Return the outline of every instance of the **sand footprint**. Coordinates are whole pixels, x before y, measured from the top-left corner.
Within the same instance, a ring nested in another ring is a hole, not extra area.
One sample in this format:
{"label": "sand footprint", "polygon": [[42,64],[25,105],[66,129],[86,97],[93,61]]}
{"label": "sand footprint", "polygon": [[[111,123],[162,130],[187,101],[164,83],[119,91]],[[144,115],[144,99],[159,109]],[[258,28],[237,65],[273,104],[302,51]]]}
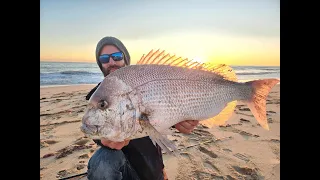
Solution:
{"label": "sand footprint", "polygon": [[78,157],[80,159],[88,159],[90,157],[89,154],[83,154]]}
{"label": "sand footprint", "polygon": [[269,145],[273,153],[274,154],[275,154],[277,159],[280,160],[280,140],[276,139],[270,139],[269,141]]}
{"label": "sand footprint", "polygon": [[85,169],[83,168],[87,167],[87,165],[83,163],[80,163],[76,165],[76,169],[78,170]]}
{"label": "sand footprint", "polygon": [[56,178],[62,178],[66,177],[72,173],[68,170],[64,169],[65,170],[61,170],[57,173]]}
{"label": "sand footprint", "polygon": [[252,137],[256,138],[260,137],[259,135],[255,135],[241,130],[235,128],[230,125],[226,125],[228,126],[219,126],[219,127],[221,130],[231,132],[240,134],[241,136],[247,140]]}
{"label": "sand footprint", "polygon": [[199,148],[200,152],[201,152],[211,157],[212,158],[217,158],[218,157],[215,153],[210,150],[209,150],[202,146],[199,146]]}
{"label": "sand footprint", "polygon": [[[76,180],[74,179],[80,180],[78,179],[85,177],[83,176],[87,176],[82,172],[83,170],[83,169],[87,167],[87,165],[83,163],[80,163],[76,164],[73,168],[60,170],[57,174],[56,177],[57,178],[62,178],[60,179],[64,178],[70,180]],[[81,169],[82,171],[80,171]]]}
{"label": "sand footprint", "polygon": [[228,180],[237,180],[237,179],[230,175],[227,175],[226,178]]}
{"label": "sand footprint", "polygon": [[240,118],[240,122],[243,123],[250,123],[252,121],[242,118]]}
{"label": "sand footprint", "polygon": [[257,180],[264,179],[264,178],[261,174],[257,168],[244,167],[234,166],[230,166],[245,179]]}
{"label": "sand footprint", "polygon": [[220,169],[216,167],[212,161],[206,160],[203,162],[204,167],[209,168],[211,170],[213,170],[219,173],[221,173]]}
{"label": "sand footprint", "polygon": [[274,99],[272,100],[268,100],[266,104],[280,104],[280,99]]}
{"label": "sand footprint", "polygon": [[222,149],[223,151],[228,152],[232,152],[232,150],[228,149]]}
{"label": "sand footprint", "polygon": [[90,141],[92,140],[86,137],[82,137],[77,139],[76,139],[74,143],[76,145],[81,145],[79,146],[84,145]]}
{"label": "sand footprint", "polygon": [[46,147],[51,146],[49,145],[55,144],[60,141],[52,140],[40,140],[40,149]]}
{"label": "sand footprint", "polygon": [[196,178],[201,180],[204,179],[208,179],[221,180],[225,180],[225,178],[224,177],[213,172],[207,172],[199,170],[196,170],[195,172],[195,176],[198,177]]}
{"label": "sand footprint", "polygon": [[90,145],[70,145],[72,146],[68,146],[62,149],[60,149],[57,153],[56,159],[57,157],[57,159],[65,157],[71,154],[75,151],[83,150],[84,149],[89,149],[93,147]]}
{"label": "sand footprint", "polygon": [[195,129],[194,128],[193,133],[202,137],[203,136],[213,136],[211,133],[205,130],[199,129]]}
{"label": "sand footprint", "polygon": [[192,159],[191,155],[189,154],[191,153],[185,152],[181,152],[180,155],[185,158],[191,161]]}
{"label": "sand footprint", "polygon": [[246,155],[239,153],[237,153],[233,155],[235,157],[246,162],[249,162],[250,160]]}

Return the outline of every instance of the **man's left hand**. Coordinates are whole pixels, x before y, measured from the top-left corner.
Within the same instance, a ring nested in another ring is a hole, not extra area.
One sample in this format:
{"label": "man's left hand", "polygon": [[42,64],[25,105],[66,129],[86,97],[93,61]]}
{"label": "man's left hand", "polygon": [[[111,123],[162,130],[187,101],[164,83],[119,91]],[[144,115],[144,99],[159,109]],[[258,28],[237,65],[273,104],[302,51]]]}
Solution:
{"label": "man's left hand", "polygon": [[192,132],[195,127],[199,124],[199,121],[195,120],[185,120],[187,121],[183,121],[175,125],[175,127],[179,132],[188,134]]}

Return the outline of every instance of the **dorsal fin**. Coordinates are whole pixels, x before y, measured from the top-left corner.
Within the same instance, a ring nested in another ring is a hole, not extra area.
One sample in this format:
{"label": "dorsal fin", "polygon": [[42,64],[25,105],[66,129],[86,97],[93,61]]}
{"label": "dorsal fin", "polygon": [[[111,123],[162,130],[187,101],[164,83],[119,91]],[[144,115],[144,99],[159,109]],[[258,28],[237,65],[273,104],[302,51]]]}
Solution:
{"label": "dorsal fin", "polygon": [[[145,57],[144,54],[137,63],[138,65],[147,64],[151,64],[166,65],[183,67],[193,69],[197,69],[212,72],[217,74],[223,77],[224,79],[237,82],[237,78],[235,73],[233,69],[229,66],[225,64],[220,64],[202,63],[192,60],[186,58],[178,57],[175,55],[171,55],[163,50],[162,52],[159,48],[157,51],[153,52],[153,50],[149,51],[149,52]],[[200,121],[201,124],[211,128],[216,125],[222,125],[230,118],[233,113],[237,103],[237,101],[233,101],[228,103],[226,107],[217,115],[213,117],[206,120]]]}
{"label": "dorsal fin", "polygon": [[202,63],[195,61],[191,59],[179,57],[175,55],[171,55],[163,50],[158,49],[154,52],[153,50],[149,51],[149,53],[145,56],[144,54],[141,58],[137,63],[138,65],[147,64],[151,64],[166,65],[183,67],[193,69],[197,69],[216,73],[217,74],[228,80],[234,81],[238,81],[235,73],[233,69],[229,66],[225,64],[220,64]]}

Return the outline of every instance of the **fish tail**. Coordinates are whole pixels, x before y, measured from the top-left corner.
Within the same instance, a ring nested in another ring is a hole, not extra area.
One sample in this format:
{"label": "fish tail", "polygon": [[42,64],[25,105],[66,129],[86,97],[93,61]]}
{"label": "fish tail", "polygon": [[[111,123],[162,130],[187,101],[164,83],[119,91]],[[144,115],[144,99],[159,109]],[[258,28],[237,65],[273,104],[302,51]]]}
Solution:
{"label": "fish tail", "polygon": [[271,90],[280,80],[276,79],[264,79],[262,80],[257,80],[246,82],[252,87],[253,91],[252,95],[250,98],[247,102],[247,104],[249,108],[258,122],[264,129],[269,130],[266,113],[266,101],[267,97]]}

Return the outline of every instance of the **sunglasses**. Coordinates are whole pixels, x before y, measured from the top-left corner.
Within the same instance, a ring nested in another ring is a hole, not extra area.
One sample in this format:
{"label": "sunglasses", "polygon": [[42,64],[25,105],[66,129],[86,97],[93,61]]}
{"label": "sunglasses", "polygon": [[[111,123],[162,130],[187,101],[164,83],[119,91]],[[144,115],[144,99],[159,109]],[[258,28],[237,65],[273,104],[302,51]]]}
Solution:
{"label": "sunglasses", "polygon": [[103,54],[99,56],[99,61],[102,63],[109,63],[110,59],[111,56],[114,61],[119,61],[123,60],[124,56],[122,52],[114,52],[116,53],[108,54]]}

